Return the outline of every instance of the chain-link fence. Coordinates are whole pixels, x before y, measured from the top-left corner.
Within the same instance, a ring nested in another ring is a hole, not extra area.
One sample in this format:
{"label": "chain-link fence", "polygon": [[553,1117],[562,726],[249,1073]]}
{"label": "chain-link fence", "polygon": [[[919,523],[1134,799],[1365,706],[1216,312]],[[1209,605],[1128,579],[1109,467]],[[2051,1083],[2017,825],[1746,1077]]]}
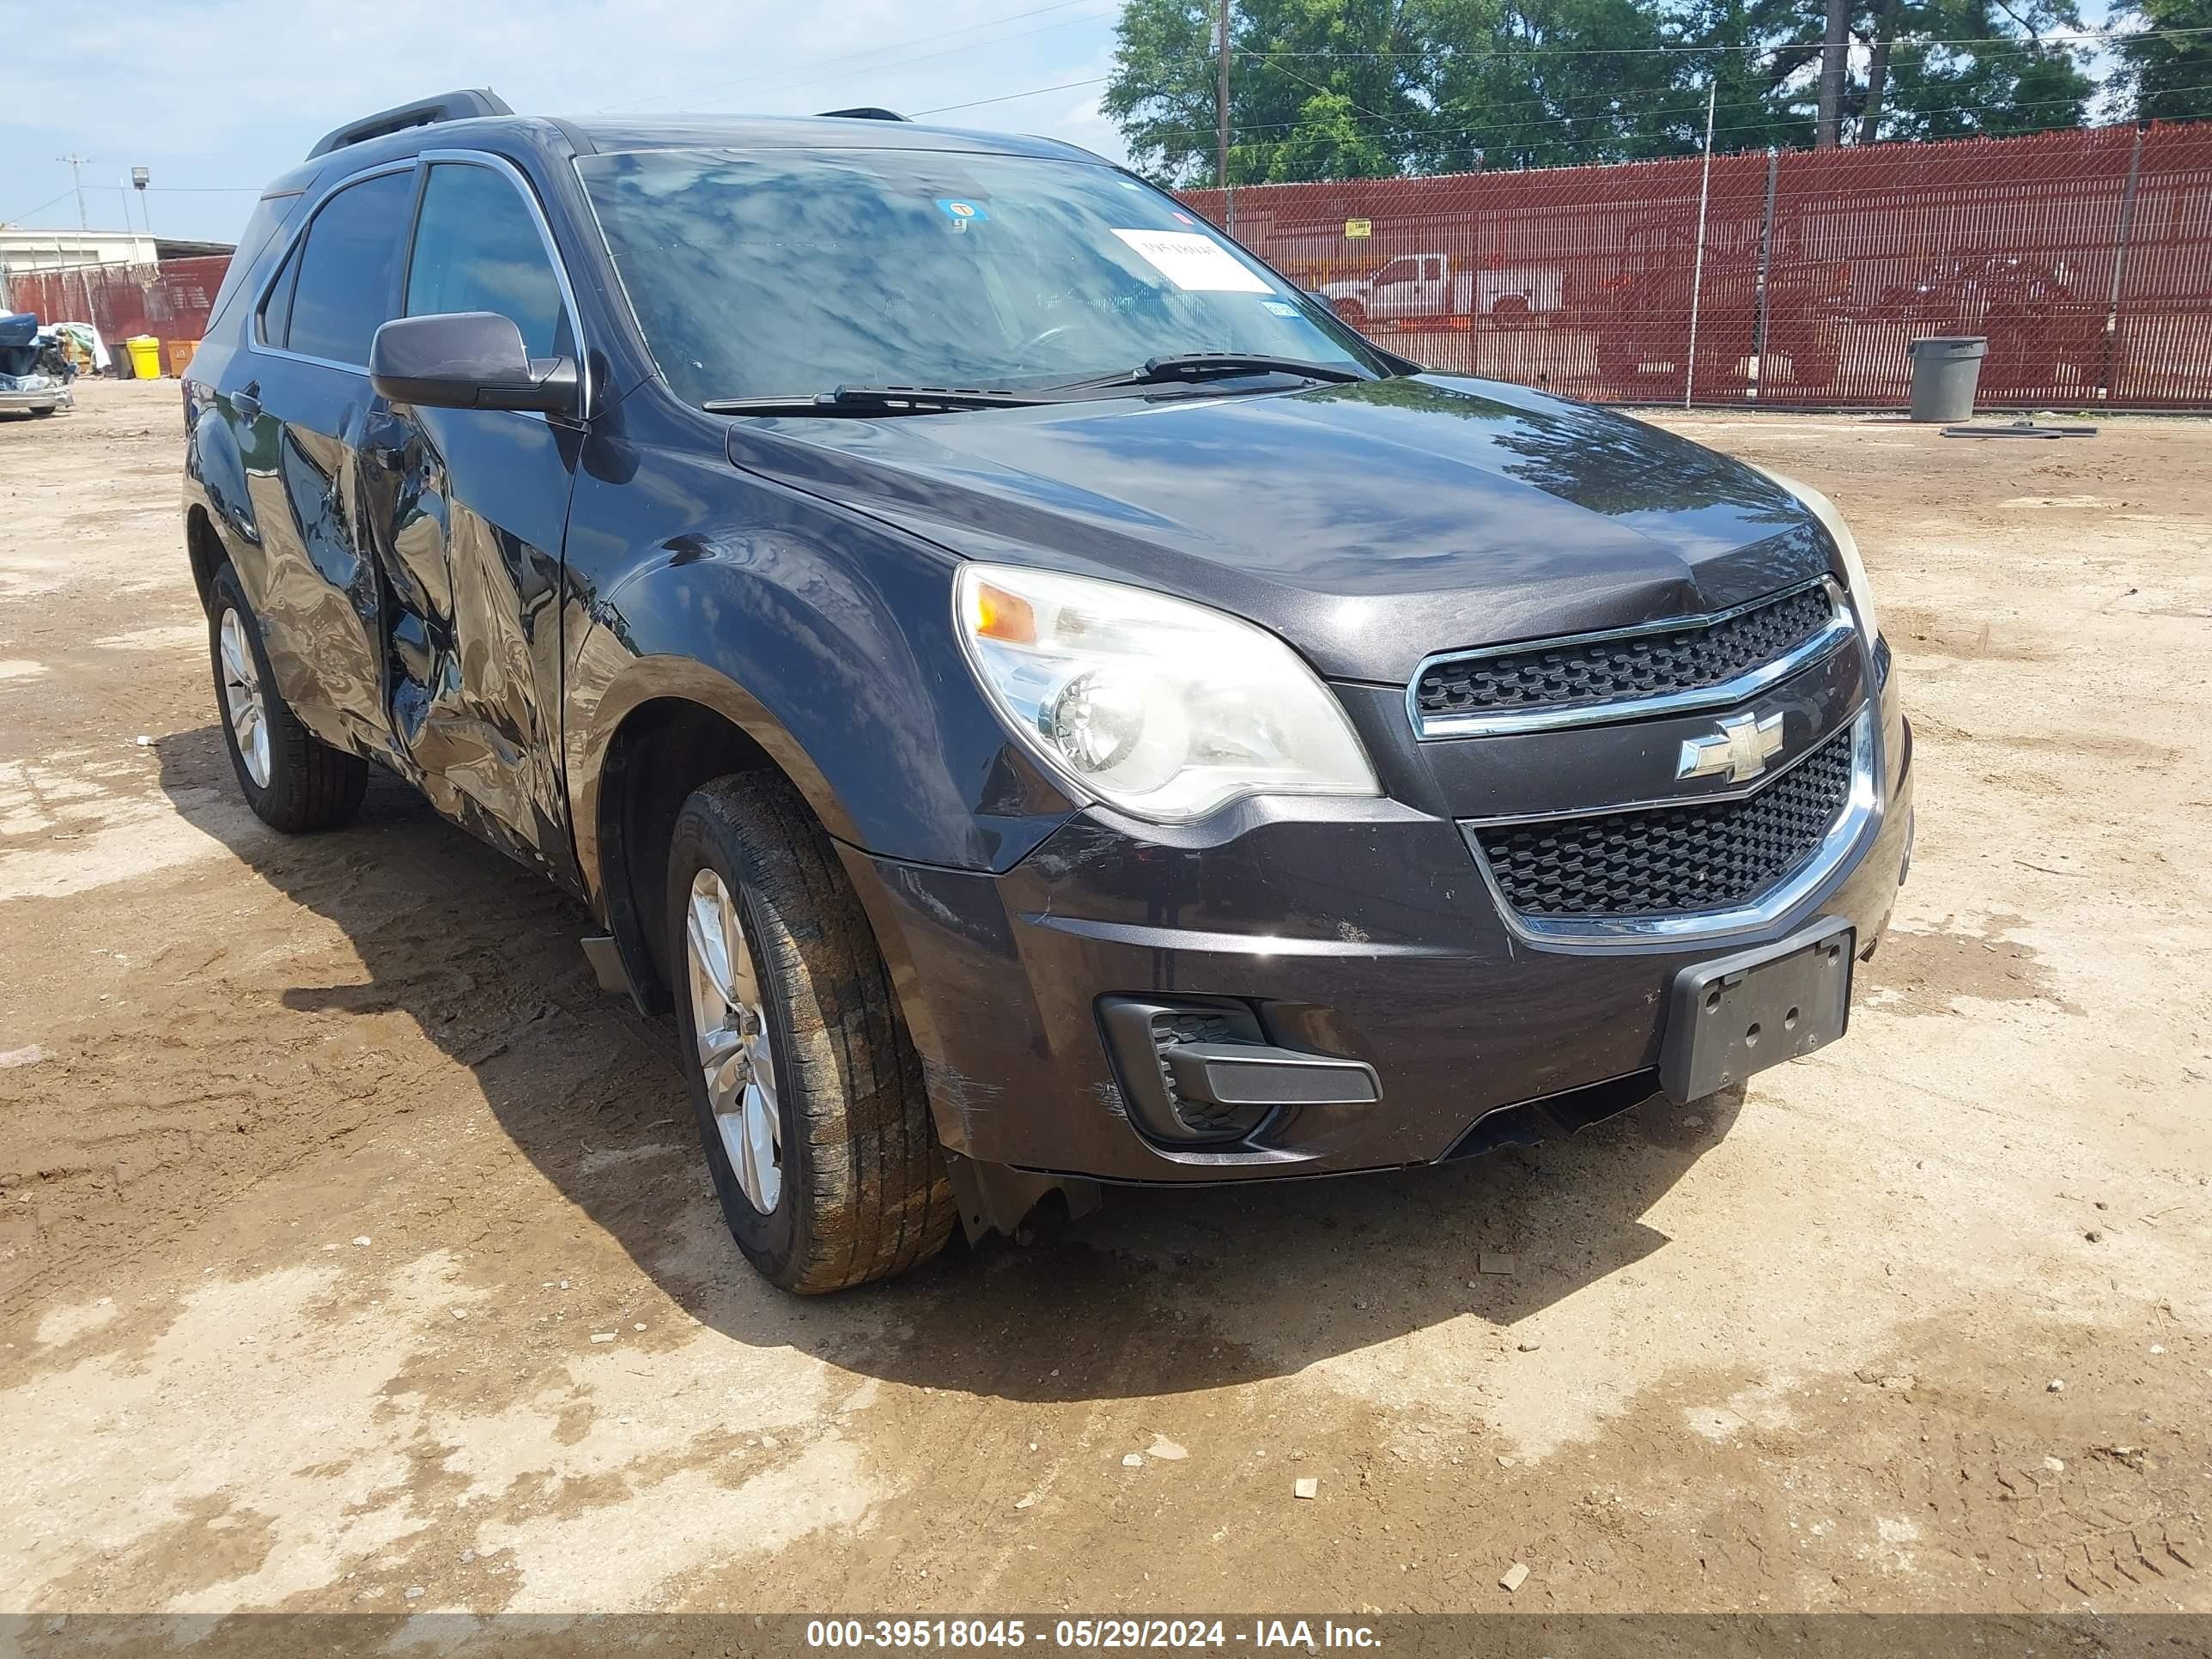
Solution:
{"label": "chain-link fence", "polygon": [[1598,401],[1887,407],[1907,400],[1911,340],[1949,333],[1988,337],[1980,400],[2003,406],[2212,407],[2212,123],[2075,130],[2015,138],[1714,156],[1708,185],[1702,158],[1562,169],[1261,186],[1184,192],[1185,201],[1390,347],[1434,368],[1530,384]]}

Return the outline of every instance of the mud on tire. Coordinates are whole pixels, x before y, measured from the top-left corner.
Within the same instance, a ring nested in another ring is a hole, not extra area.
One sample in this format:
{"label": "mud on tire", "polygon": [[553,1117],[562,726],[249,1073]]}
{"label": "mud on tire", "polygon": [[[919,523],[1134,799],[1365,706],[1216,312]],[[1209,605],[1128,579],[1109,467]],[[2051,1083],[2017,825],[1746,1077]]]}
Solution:
{"label": "mud on tire", "polygon": [[[903,1271],[933,1256],[947,1242],[957,1213],[945,1160],[936,1141],[921,1066],[866,914],[846,879],[831,843],[793,787],[773,773],[720,778],[691,793],[672,832],[665,916],[680,1054],[716,1192],[732,1236],[754,1267],[777,1286],[803,1294],[836,1291]],[[686,972],[685,923],[695,876],[712,866],[734,898],[765,1008],[781,1120],[781,1189],[771,1212],[763,1215],[746,1195],[724,1146],[708,1091]]]}

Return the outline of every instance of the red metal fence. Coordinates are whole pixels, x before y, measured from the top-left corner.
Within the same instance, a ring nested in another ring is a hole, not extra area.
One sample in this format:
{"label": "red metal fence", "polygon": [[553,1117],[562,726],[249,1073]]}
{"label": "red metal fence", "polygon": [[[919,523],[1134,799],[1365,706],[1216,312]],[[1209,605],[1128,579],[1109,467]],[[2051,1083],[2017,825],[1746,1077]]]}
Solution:
{"label": "red metal fence", "polygon": [[2068,131],[2023,137],[1715,156],[1701,216],[1701,159],[1549,170],[1262,186],[1185,192],[1184,199],[1388,345],[1433,368],[1539,386],[1600,401],[1887,407],[1907,400],[1911,340],[1944,333],[1987,336],[1981,401],[2003,406],[2212,407],[2212,122]]}
{"label": "red metal fence", "polygon": [[[1185,193],[1185,200],[1388,343],[1431,368],[1541,386],[1595,400],[1832,406],[1894,406],[1907,398],[1911,340],[1954,332],[1988,337],[1981,401],[1996,406],[2212,408],[2212,122],[2059,131],[2018,138],[1716,156],[1701,216],[1699,159],[1549,170],[1263,186]],[[52,320],[89,320],[112,344],[138,333],[169,341],[200,338],[228,261],[219,257],[11,275],[9,303]]]}
{"label": "red metal fence", "polygon": [[163,363],[167,364],[171,341],[197,342],[205,333],[210,307],[230,261],[224,255],[126,265],[79,265],[44,271],[9,273],[5,280],[9,306],[16,310],[34,312],[46,322],[79,321],[91,323],[113,350],[130,337],[150,334],[161,341]]}

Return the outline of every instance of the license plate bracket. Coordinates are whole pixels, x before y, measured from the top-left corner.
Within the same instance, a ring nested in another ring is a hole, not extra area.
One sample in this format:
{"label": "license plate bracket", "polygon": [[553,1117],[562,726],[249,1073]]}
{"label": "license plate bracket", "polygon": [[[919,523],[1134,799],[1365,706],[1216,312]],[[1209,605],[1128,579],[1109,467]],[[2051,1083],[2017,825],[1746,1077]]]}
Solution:
{"label": "license plate bracket", "polygon": [[1676,1101],[1695,1100],[1775,1065],[1808,1054],[1844,1035],[1848,1024],[1856,929],[1847,923],[1824,919],[1786,939],[1682,969],[1673,979],[1660,1066],[1662,1087]]}

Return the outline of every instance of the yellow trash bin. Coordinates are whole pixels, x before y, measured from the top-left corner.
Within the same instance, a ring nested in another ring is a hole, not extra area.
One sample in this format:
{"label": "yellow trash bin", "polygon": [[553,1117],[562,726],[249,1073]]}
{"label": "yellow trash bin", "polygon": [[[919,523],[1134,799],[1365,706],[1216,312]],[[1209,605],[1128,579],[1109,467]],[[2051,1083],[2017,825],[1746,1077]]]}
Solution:
{"label": "yellow trash bin", "polygon": [[134,378],[144,380],[162,378],[161,343],[155,337],[142,335],[130,337],[125,343],[131,356]]}

